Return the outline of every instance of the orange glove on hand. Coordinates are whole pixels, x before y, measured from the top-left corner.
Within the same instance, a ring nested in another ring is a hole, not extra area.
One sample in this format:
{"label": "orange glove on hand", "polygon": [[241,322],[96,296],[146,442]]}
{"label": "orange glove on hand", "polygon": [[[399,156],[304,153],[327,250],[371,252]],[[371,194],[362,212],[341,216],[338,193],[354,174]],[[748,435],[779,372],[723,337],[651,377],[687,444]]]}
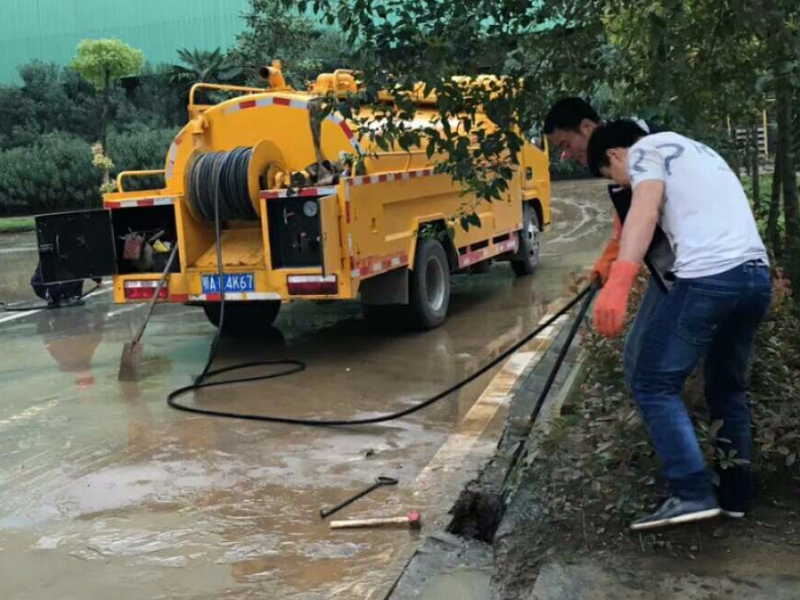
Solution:
{"label": "orange glove on hand", "polygon": [[594,307],[594,323],[597,331],[607,337],[615,337],[623,331],[630,291],[640,269],[640,264],[623,260],[617,260],[611,266],[608,280],[600,292]]}
{"label": "orange glove on hand", "polygon": [[592,270],[592,280],[602,284],[605,284],[609,277],[609,273],[613,262],[617,259],[619,253],[620,245],[619,239],[613,237],[607,244],[603,252],[593,265]]}

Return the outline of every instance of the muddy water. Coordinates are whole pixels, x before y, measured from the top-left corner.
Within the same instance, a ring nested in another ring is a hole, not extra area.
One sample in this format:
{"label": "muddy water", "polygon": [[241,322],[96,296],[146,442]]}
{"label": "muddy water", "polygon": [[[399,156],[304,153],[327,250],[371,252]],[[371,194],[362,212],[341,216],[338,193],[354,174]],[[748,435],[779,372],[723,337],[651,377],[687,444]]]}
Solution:
{"label": "muddy water", "polygon": [[[0,364],[0,596],[19,599],[60,598],[352,598],[381,597],[420,534],[402,530],[331,531],[318,515],[320,507],[329,506],[370,484],[378,474],[399,478],[398,487],[381,489],[341,512],[336,518],[399,515],[415,507],[426,517],[445,511],[454,498],[420,489],[420,474],[479,396],[489,377],[475,382],[447,400],[408,417],[372,427],[320,429],[198,417],[171,410],[163,404],[166,391],[187,383],[202,368],[213,331],[197,308],[160,307],[146,335],[142,380],[122,385],[115,379],[122,345],[142,319],[142,307],[113,305],[101,294],[79,309],[40,312],[0,324],[3,358]],[[195,401],[205,407],[299,417],[356,418],[407,407],[461,378],[535,327],[547,304],[564,295],[572,272],[591,263],[608,229],[609,217],[599,184],[556,184],[553,227],[545,240],[543,263],[535,277],[515,279],[506,264],[496,265],[488,274],[456,277],[447,325],[426,334],[369,333],[355,303],[310,303],[285,306],[271,335],[256,341],[223,340],[219,364],[289,356],[303,359],[309,367],[304,373],[264,383],[245,384],[198,395]],[[35,262],[30,235],[0,240],[0,299],[30,299],[27,282]],[[482,434],[480,444],[490,448],[502,424],[501,409]],[[449,590],[463,582],[463,578],[441,582]]]}

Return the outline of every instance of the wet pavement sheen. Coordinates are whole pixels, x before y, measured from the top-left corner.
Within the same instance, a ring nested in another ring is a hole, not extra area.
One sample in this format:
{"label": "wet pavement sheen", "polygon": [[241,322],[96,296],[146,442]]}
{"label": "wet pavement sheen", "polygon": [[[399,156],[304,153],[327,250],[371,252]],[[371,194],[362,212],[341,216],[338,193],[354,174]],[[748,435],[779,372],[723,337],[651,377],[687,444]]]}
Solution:
{"label": "wet pavement sheen", "polygon": [[[158,598],[380,598],[421,534],[404,530],[330,530],[318,512],[371,484],[379,474],[399,478],[399,485],[381,488],[337,514],[334,518],[400,515],[417,508],[425,515],[444,512],[454,499],[418,490],[417,478],[490,381],[489,374],[428,409],[395,421],[367,427],[315,428],[202,417],[174,411],[164,404],[167,391],[188,383],[202,368],[214,330],[197,307],[159,306],[145,336],[142,376],[135,384],[116,381],[122,343],[130,339],[144,314],[144,306],[111,305],[108,292],[91,297],[85,306],[14,317],[0,313],[0,597],[17,599]],[[455,277],[450,318],[442,328],[426,333],[368,332],[356,303],[298,303],[284,307],[270,335],[258,340],[222,339],[217,365],[286,357],[306,361],[306,372],[275,380],[206,390],[193,400],[207,408],[310,418],[362,418],[405,408],[442,390],[479,367],[535,327],[548,303],[566,295],[570,273],[590,265],[609,230],[609,211],[599,182],[554,183],[554,224],[545,237],[542,264],[534,277],[515,279],[506,263],[497,264],[486,274]],[[28,281],[35,265],[34,236],[0,236],[0,301],[33,300]],[[482,435],[486,444],[494,444],[505,414],[501,409]]]}

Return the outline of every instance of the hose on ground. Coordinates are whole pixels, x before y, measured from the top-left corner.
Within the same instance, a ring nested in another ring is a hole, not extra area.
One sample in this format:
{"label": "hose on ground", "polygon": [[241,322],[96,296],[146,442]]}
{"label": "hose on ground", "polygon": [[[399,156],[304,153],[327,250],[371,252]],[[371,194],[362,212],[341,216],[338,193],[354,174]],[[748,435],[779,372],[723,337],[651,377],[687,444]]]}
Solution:
{"label": "hose on ground", "polygon": [[[549,390],[594,296],[598,289],[593,285],[582,290],[553,316],[491,361],[467,377],[451,386],[445,390],[406,409],[373,417],[358,419],[307,419],[207,409],[179,403],[178,398],[190,392],[212,387],[264,380],[290,375],[305,370],[306,366],[301,360],[274,360],[250,362],[213,370],[209,369],[215,357],[221,329],[224,310],[224,300],[221,308],[220,325],[214,339],[208,361],[201,375],[194,383],[172,391],[167,398],[168,405],[179,410],[207,416],[279,423],[308,426],[341,426],[374,424],[401,418],[425,408],[447,397],[451,394],[467,385],[506,359],[583,300],[582,306],[559,356],[552,370],[547,384],[537,399],[533,421],[539,412]],[[207,379],[221,374],[258,366],[282,366],[287,367],[275,373],[250,377],[217,381],[207,381]]]}

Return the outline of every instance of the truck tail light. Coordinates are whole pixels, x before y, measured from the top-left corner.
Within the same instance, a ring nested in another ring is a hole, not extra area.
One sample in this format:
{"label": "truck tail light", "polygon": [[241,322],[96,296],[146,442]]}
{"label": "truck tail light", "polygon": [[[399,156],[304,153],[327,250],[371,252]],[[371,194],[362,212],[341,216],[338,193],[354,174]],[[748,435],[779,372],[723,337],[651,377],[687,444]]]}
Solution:
{"label": "truck tail light", "polygon": [[318,275],[289,275],[287,281],[288,291],[290,295],[334,295],[338,293],[338,283],[336,275],[330,275],[326,276]]}
{"label": "truck tail light", "polygon": [[[126,300],[148,300],[152,299],[159,284],[158,280],[130,280],[124,282],[124,295]],[[159,292],[158,299],[167,299],[169,294],[166,283]]]}

